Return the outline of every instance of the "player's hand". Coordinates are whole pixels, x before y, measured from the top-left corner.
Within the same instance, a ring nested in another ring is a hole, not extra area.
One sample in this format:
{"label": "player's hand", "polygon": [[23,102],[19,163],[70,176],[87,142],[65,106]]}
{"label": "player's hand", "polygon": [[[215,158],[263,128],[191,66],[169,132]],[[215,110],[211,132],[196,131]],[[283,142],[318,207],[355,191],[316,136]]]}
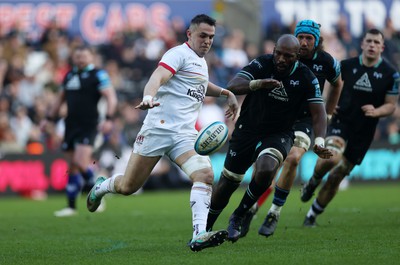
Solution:
{"label": "player's hand", "polygon": [[134,108],[137,109],[146,110],[160,105],[160,103],[158,102],[154,102],[152,97],[148,95],[146,96],[144,96],[141,103]]}
{"label": "player's hand", "polygon": [[313,149],[314,153],[318,155],[320,158],[324,159],[328,159],[333,156],[333,155],[332,151],[326,148],[316,144],[313,147]]}
{"label": "player's hand", "polygon": [[365,105],[360,108],[363,110],[365,116],[368,117],[378,117],[378,116],[375,110],[376,110],[374,106],[370,104],[366,105]]}
{"label": "player's hand", "polygon": [[268,79],[259,79],[250,81],[249,85],[250,89],[250,90],[254,91],[260,89],[272,89],[280,87],[284,86],[283,85],[280,81],[270,78],[266,78]]}
{"label": "player's hand", "polygon": [[239,105],[237,101],[236,97],[233,93],[229,91],[229,94],[227,98],[228,108],[225,113],[225,116],[228,118],[232,118],[232,120],[235,120],[236,117],[238,112],[239,106]]}

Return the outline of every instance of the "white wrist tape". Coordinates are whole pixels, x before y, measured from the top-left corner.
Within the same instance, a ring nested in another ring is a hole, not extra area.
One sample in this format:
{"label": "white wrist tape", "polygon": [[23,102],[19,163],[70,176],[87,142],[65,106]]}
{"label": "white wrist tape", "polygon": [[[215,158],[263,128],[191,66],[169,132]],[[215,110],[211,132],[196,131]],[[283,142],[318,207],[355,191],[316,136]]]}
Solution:
{"label": "white wrist tape", "polygon": [[262,81],[260,80],[251,80],[249,84],[249,86],[250,90],[254,91],[260,89],[261,87]]}
{"label": "white wrist tape", "polygon": [[317,145],[321,147],[325,147],[325,142],[324,138],[320,137],[316,137],[314,140],[315,145]]}
{"label": "white wrist tape", "polygon": [[142,100],[142,102],[146,102],[144,101],[148,102],[151,102],[153,98],[151,95],[145,95]]}
{"label": "white wrist tape", "polygon": [[327,118],[328,122],[332,119],[332,114],[327,114]]}

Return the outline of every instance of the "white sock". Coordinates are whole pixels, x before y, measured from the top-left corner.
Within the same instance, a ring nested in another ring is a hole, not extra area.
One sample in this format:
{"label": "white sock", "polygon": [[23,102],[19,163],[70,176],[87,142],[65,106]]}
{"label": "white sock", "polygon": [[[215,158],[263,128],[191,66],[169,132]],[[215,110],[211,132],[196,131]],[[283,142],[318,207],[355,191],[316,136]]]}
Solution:
{"label": "white sock", "polygon": [[311,206],[307,214],[307,217],[312,217],[310,216],[315,217],[316,217],[317,214],[313,211],[312,207]]}
{"label": "white sock", "polygon": [[201,182],[194,182],[191,190],[190,197],[190,204],[192,211],[193,234],[193,238],[199,233],[206,229],[207,218],[211,201],[212,186]]}
{"label": "white sock", "polygon": [[122,175],[121,173],[118,173],[113,175],[100,184],[100,186],[97,190],[97,187],[94,192],[97,197],[101,197],[108,193],[116,193],[114,184],[116,178]]}
{"label": "white sock", "polygon": [[276,215],[280,215],[280,212],[282,208],[282,206],[278,206],[274,204],[273,203],[269,211],[270,212],[274,213]]}
{"label": "white sock", "polygon": [[322,207],[318,202],[316,198],[313,202],[313,203],[310,208],[310,209],[307,214],[307,217],[311,217],[311,216],[315,217],[320,214],[324,212],[324,207]]}

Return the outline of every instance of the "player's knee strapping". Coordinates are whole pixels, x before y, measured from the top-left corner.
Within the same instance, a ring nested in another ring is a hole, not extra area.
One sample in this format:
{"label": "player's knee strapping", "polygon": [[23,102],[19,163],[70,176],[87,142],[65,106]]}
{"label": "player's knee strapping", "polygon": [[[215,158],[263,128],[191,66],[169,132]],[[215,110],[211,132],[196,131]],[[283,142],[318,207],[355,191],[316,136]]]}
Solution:
{"label": "player's knee strapping", "polygon": [[311,142],[311,141],[310,137],[305,133],[301,131],[296,131],[295,133],[294,146],[300,148],[304,148],[307,152],[310,146]]}
{"label": "player's knee strapping", "polygon": [[325,141],[326,145],[326,148],[335,152],[339,154],[343,154],[345,148],[338,138],[336,137],[327,137]]}
{"label": "player's knee strapping", "polygon": [[207,156],[194,155],[187,160],[187,161],[182,164],[181,169],[189,176],[191,176],[192,173],[199,170],[207,168],[211,168],[211,162],[209,157]]}
{"label": "player's knee strapping", "polygon": [[267,155],[272,158],[278,162],[278,163],[280,167],[282,163],[284,159],[284,158],[280,151],[274,148],[266,148],[259,153],[258,157],[265,155]]}
{"label": "player's knee strapping", "polygon": [[225,178],[232,181],[237,183],[241,183],[243,179],[245,174],[238,174],[228,170],[225,168],[224,168],[222,173]]}

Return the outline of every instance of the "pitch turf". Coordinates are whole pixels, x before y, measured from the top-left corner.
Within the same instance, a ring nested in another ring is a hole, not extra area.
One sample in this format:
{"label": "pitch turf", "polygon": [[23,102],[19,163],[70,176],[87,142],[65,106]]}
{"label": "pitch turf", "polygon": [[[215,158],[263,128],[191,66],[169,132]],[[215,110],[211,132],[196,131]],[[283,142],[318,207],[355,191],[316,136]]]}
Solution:
{"label": "pitch turf", "polygon": [[[194,254],[186,245],[191,236],[191,212],[189,206],[189,191],[150,192],[128,197],[116,196],[107,196],[107,210],[103,213],[89,213],[85,208],[85,198],[82,196],[79,202],[79,216],[67,218],[53,218],[53,211],[65,205],[65,198],[61,196],[51,196],[45,201],[39,202],[16,198],[0,198],[0,264],[195,264],[230,264],[377,264],[400,264],[400,187],[398,182],[384,184],[352,185],[348,190],[340,192],[324,214],[317,219],[319,228],[303,228],[302,222],[310,204],[300,203],[298,186],[293,190],[283,211],[275,235],[269,238],[261,237],[257,233],[271,202],[271,197],[260,210],[250,229],[249,234],[234,244],[227,242],[216,248],[207,249]],[[241,188],[236,193],[216,224],[215,229],[226,228],[228,218],[244,192]]]}

